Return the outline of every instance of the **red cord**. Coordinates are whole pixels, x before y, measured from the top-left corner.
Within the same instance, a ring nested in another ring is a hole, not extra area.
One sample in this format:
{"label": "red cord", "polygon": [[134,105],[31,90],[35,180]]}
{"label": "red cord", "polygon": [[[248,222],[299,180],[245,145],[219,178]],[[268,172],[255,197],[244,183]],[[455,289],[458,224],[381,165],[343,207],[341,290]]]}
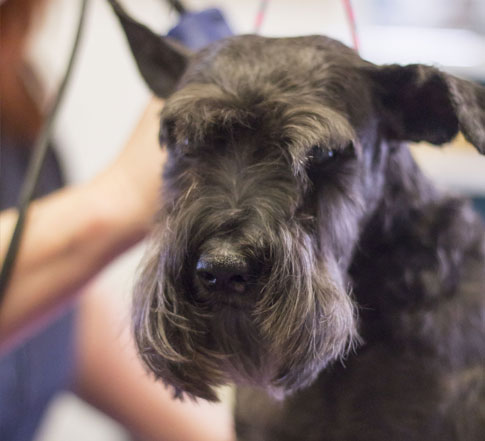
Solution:
{"label": "red cord", "polygon": [[255,21],[254,32],[255,34],[259,34],[260,31],[265,18],[266,12],[269,2],[269,0],[261,0],[260,5]]}
{"label": "red cord", "polygon": [[359,52],[359,47],[360,47],[355,17],[354,12],[352,5],[351,0],[343,0],[343,2],[346,13],[347,18],[351,33],[353,42],[353,46],[356,51]]}

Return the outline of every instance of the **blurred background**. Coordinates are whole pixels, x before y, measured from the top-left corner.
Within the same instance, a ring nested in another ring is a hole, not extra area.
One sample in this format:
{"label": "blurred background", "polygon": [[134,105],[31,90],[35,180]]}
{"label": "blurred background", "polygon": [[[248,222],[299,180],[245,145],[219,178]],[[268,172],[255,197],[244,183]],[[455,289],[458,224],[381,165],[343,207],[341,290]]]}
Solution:
{"label": "blurred background", "polygon": [[[131,132],[150,95],[139,76],[118,23],[105,0],[91,0],[80,54],[67,96],[58,118],[55,133],[56,144],[69,182],[83,182],[97,174],[116,156]],[[455,74],[485,84],[485,0],[353,0],[360,42],[361,56],[376,63],[411,63],[420,62],[434,65]],[[28,59],[44,86],[45,93],[40,98],[45,104],[55,94],[69,54],[80,2],[76,0],[49,0],[46,12],[36,17],[37,30],[28,45]],[[325,34],[351,45],[352,40],[342,0],[272,0],[268,4],[260,34],[268,36],[288,36],[310,34]],[[473,196],[477,205],[485,208],[485,158],[480,156],[459,136],[450,146],[439,148],[422,145],[412,147],[415,155],[427,174],[443,188]],[[36,441],[80,440],[103,441],[130,439],[121,427],[67,393],[53,404]],[[235,33],[253,33],[260,0],[183,0],[188,9],[198,10],[213,6],[221,8]],[[138,19],[160,33],[166,33],[177,21],[177,15],[161,0],[123,0],[123,5]],[[120,258],[101,275],[102,281],[122,301],[129,299],[133,275],[141,254],[142,245]]]}

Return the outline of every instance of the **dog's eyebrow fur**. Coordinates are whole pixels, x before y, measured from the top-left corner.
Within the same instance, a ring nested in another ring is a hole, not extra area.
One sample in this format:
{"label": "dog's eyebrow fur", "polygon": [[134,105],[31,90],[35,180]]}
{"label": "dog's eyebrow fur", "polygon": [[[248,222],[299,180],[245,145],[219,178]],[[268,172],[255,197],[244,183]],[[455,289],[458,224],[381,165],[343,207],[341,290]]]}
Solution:
{"label": "dog's eyebrow fur", "polygon": [[214,136],[232,136],[235,130],[246,130],[261,133],[263,128],[267,138],[259,141],[286,147],[297,162],[303,161],[307,150],[315,145],[334,150],[342,148],[355,139],[355,132],[346,117],[339,112],[319,102],[313,96],[282,91],[269,87],[264,90],[247,90],[236,95],[225,91],[216,84],[192,83],[176,93],[168,100],[162,114],[163,127],[169,142],[182,145],[188,142],[193,145],[197,145]]}

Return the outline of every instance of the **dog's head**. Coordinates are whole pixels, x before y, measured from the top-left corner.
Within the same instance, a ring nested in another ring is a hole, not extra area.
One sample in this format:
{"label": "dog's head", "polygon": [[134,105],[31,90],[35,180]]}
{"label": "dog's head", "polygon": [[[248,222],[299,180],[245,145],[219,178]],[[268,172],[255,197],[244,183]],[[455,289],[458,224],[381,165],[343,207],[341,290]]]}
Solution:
{"label": "dog's head", "polygon": [[281,39],[246,36],[228,38],[191,56],[167,40],[153,34],[118,10],[143,77],[157,95],[168,98],[162,114],[161,137],[170,154],[164,173],[161,213],[152,238],[152,247],[134,294],[134,331],[140,354],[152,371],[179,392],[214,400],[214,387],[232,381],[260,386],[279,396],[310,384],[324,366],[344,355],[356,340],[356,323],[347,272],[360,232],[379,202],[385,183],[383,171],[392,150],[387,140],[424,140],[438,144],[450,140],[460,129],[481,152],[485,152],[485,91],[477,86],[420,65],[379,67],[363,61],[354,51],[333,40],[321,36]]}

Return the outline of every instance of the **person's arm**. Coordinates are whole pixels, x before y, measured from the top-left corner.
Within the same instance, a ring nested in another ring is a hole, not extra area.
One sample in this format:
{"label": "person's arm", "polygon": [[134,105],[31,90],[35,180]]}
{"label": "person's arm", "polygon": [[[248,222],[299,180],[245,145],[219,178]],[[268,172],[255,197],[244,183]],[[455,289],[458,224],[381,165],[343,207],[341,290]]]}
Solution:
{"label": "person's arm", "polygon": [[[5,298],[0,307],[0,348],[12,338],[52,312],[114,257],[142,238],[147,231],[157,206],[160,173],[163,160],[162,150],[158,147],[158,133],[160,101],[154,99],[149,105],[127,145],[115,162],[104,172],[88,183],[63,189],[32,203],[28,213],[27,221],[19,252]],[[15,210],[6,210],[0,214],[0,262],[3,260],[17,216]]]}
{"label": "person's arm", "polygon": [[127,318],[127,311],[118,295],[111,294],[97,287],[93,288],[82,297],[77,322],[76,332],[77,338],[76,345],[77,353],[75,377],[75,391],[85,400],[120,422],[141,441],[229,441],[234,440],[231,409],[228,403],[210,404],[203,401],[196,403],[190,400],[181,401],[172,399],[172,393],[146,373],[139,358],[136,353]]}

